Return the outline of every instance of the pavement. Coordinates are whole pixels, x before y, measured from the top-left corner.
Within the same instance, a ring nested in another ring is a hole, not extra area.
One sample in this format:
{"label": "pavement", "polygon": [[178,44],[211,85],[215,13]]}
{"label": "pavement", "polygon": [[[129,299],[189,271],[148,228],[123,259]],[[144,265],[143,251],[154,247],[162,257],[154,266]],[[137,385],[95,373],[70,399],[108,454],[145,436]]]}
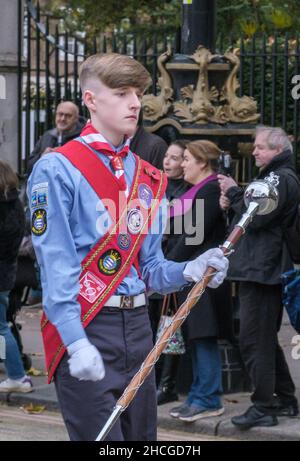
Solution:
{"label": "pavement", "polygon": [[[225,409],[223,416],[200,419],[192,423],[183,422],[169,416],[169,410],[184,400],[183,394],[178,402],[172,402],[158,407],[158,426],[162,429],[181,431],[194,436],[198,433],[225,438],[248,441],[300,441],[300,416],[292,418],[284,417],[279,418],[279,425],[272,427],[258,427],[245,431],[241,431],[231,424],[232,416],[240,414],[246,411],[250,404],[250,394],[245,392],[226,394],[222,398]],[[30,355],[34,370],[44,373],[39,376],[32,376],[34,387],[34,392],[27,394],[12,393],[8,394],[0,394],[0,400],[10,405],[17,406],[28,404],[43,405],[48,410],[59,410],[54,384],[48,385],[44,371],[45,371],[42,341],[39,324],[41,315],[41,309],[35,308],[23,307],[18,319],[22,326],[21,333],[25,352]],[[300,337],[290,325],[285,315],[279,337],[281,345],[284,350],[297,390],[297,396],[300,403]],[[0,362],[0,380],[5,379],[4,367]]]}

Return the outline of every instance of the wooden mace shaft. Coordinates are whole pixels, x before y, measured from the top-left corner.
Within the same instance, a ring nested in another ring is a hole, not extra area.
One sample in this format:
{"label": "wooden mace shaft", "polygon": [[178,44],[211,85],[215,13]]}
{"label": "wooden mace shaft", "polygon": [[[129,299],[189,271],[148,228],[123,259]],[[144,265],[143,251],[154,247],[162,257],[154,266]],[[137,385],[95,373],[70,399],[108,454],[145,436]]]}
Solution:
{"label": "wooden mace shaft", "polygon": [[[130,403],[141,385],[150,373],[156,362],[165,348],[169,340],[180,326],[181,326],[190,311],[197,302],[216,271],[213,267],[208,267],[201,281],[197,282],[191,290],[187,298],[174,315],[172,323],[166,328],[158,341],[149,353],[143,363],[139,371],[135,375],[118,400],[116,405],[123,407],[125,409]],[[234,245],[243,234],[245,229],[237,226],[233,230],[226,241]],[[228,251],[228,245],[225,249],[222,245],[221,249],[225,255]]]}

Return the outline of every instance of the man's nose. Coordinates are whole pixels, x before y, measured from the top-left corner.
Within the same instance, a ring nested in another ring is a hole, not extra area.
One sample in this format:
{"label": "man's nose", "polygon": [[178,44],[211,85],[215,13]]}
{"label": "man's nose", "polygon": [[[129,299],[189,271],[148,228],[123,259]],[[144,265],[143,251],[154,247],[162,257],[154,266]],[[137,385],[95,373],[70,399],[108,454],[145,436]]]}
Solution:
{"label": "man's nose", "polygon": [[139,97],[139,96],[134,93],[133,92],[130,102],[131,107],[137,108],[137,109],[141,108],[141,101]]}

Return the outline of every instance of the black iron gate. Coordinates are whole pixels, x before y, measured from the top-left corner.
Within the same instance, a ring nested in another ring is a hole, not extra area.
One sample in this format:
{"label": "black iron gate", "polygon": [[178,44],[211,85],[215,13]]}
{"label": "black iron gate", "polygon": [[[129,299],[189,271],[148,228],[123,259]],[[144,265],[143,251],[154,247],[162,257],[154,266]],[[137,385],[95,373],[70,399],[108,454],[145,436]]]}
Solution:
{"label": "black iron gate", "polygon": [[174,48],[174,40],[176,40],[176,32],[155,34],[149,39],[133,33],[129,34],[114,33],[95,38],[91,44],[80,32],[75,38],[63,29],[63,24],[61,20],[42,13],[39,6],[35,7],[30,0],[25,5],[23,27],[20,23],[20,31],[21,37],[19,73],[20,77],[20,105],[19,110],[22,115],[22,134],[19,147],[21,170],[26,171],[27,160],[35,143],[42,133],[53,126],[55,108],[61,100],[72,100],[79,108],[80,114],[85,115],[85,110],[82,104],[78,78],[78,69],[80,64],[88,55],[98,52],[105,52],[112,51],[130,55],[140,61],[147,67],[153,78],[153,84],[150,91],[156,94],[157,69],[157,57],[168,48]]}
{"label": "black iron gate", "polygon": [[[31,1],[26,1],[23,22],[20,19],[19,30],[19,88],[20,102],[19,113],[21,129],[19,140],[19,165],[22,172],[26,172],[27,160],[35,143],[42,133],[53,126],[54,112],[58,103],[63,100],[71,100],[78,105],[81,114],[85,115],[81,100],[81,96],[78,79],[78,67],[85,57],[96,52],[112,51],[130,55],[142,62],[149,70],[154,80],[150,92],[157,94],[157,57],[168,48],[179,51],[179,31],[156,33],[146,38],[137,34],[114,33],[95,38],[92,43],[88,43],[82,33],[75,37],[68,34],[61,19],[41,13],[39,6],[34,7]],[[281,126],[291,135],[298,152],[298,171],[300,171],[300,150],[299,111],[300,87],[296,98],[292,98],[293,77],[300,74],[300,47],[299,36],[279,36],[275,35],[254,37],[250,40],[241,38],[234,46],[240,47],[241,66],[240,71],[240,95],[246,94],[252,96],[257,100],[261,116],[260,123]],[[221,54],[230,43],[225,42],[218,46]]]}

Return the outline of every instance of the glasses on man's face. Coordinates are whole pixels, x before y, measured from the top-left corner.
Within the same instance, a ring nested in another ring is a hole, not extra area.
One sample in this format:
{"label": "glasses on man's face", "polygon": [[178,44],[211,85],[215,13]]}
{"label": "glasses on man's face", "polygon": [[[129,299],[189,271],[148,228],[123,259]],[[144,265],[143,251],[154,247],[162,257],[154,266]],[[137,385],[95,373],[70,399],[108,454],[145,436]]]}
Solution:
{"label": "glasses on man's face", "polygon": [[71,119],[73,116],[73,114],[71,113],[58,112],[57,111],[56,116],[61,118],[66,117],[64,118]]}

